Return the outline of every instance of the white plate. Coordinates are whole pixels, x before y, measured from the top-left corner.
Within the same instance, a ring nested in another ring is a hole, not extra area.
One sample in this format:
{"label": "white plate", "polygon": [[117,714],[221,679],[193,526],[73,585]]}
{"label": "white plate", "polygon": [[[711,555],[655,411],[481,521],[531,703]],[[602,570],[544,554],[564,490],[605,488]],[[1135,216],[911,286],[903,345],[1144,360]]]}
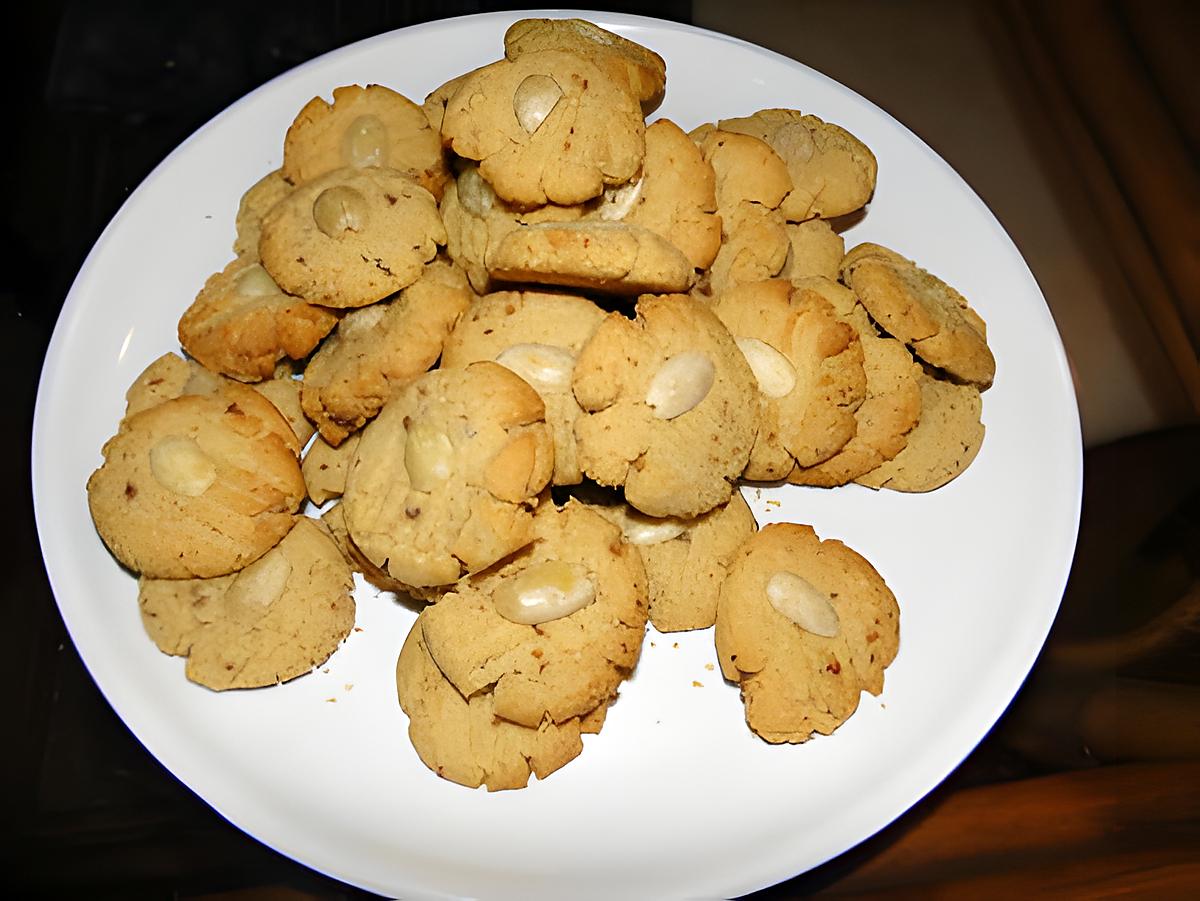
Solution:
{"label": "white plate", "polygon": [[822,537],[839,537],[874,562],[902,605],[901,648],[879,699],[865,694],[858,713],[834,735],[799,746],[768,746],[745,728],[738,692],[719,677],[710,631],[666,637],[650,632],[638,671],[578,760],[527,790],[488,795],[439,780],[418,762],[395,698],[392,668],[414,614],[385,597],[360,589],[358,627],[327,667],[279,688],[218,695],[186,682],[181,661],[160,654],[142,631],[133,579],[118,567],[93,531],[83,489],[123,411],[123,392],[148,362],[176,346],[175,323],[205,279],[230,259],[238,197],[280,161],[283,132],[305,101],[340,84],[380,82],[418,100],[447,78],[500,56],[504,29],[518,16],[506,13],[428,24],[365,41],[296,68],[236,103],[185,142],[133,194],[95,245],[65,303],[46,358],[34,422],[33,471],[36,510],[45,561],[62,614],[85,663],[111,704],[153,755],[232,823],[287,855],[356,886],[408,897],[694,897],[738,894],[775,883],[833,857],[885,826],[941,781],[981,739],[1017,691],[1045,639],[1064,587],[1077,531],[1082,469],[1077,411],[1060,339],[1035,281],[999,223],[954,171],[909,131],[860,96],[791,60],[743,42],[684,26],[633,17],[591,13],[592,20],[656,49],[668,61],[669,92],[660,112],[685,127],[770,106],[793,106],[848,127],[879,157],[879,184],[867,216],[847,234],[847,244],[872,239],[903,251],[962,291],[987,321],[998,368],[995,386],[984,395],[985,443],[965,475],[929,495],[794,488],[748,495],[761,522],[789,519],[813,524]]}

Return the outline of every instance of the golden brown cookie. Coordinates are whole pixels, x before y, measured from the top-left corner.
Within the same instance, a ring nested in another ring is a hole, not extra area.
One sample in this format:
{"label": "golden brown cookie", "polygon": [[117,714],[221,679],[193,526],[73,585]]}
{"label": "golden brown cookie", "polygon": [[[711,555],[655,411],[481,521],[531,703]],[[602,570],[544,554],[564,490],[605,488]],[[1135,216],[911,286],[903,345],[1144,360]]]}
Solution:
{"label": "golden brown cookie", "polygon": [[819,276],[834,281],[838,280],[840,264],[845,255],[844,239],[824,219],[811,219],[801,223],[787,223],[786,230],[790,246],[784,265],[779,274],[780,278],[791,279]]}
{"label": "golden brown cookie", "polygon": [[669,632],[708,628],[714,624],[719,592],[734,554],[757,527],[753,515],[740,492],[735,491],[728,502],[694,519],[665,518],[657,519],[638,512],[625,504],[592,507],[621,527],[625,540],[638,550],[646,570],[649,589],[649,619],[659,632]]}
{"label": "golden brown cookie", "polygon": [[748,117],[720,120],[720,129],[754,136],[766,142],[786,164],[792,187],[780,206],[781,211],[790,222],[799,222],[815,217],[830,218],[856,211],[865,205],[873,193],[877,172],[877,162],[869,148],[842,127],[792,109],[764,109]]}
{"label": "golden brown cookie", "polygon": [[493,695],[483,692],[465,699],[443,674],[429,654],[422,635],[423,613],[413,626],[401,650],[395,671],[399,704],[409,718],[409,737],[419,757],[434,773],[450,781],[473,788],[486,784],[488,791],[525,788],[532,772],[541,780],[575,758],[582,750],[580,720],[577,716],[556,724],[548,719],[533,729],[497,717]]}
{"label": "golden brown cookie", "polygon": [[[124,419],[119,432],[103,447],[104,463],[88,480],[88,501],[97,530],[117,559],[125,566],[148,577],[174,579],[222,575],[244,567],[275,545],[291,527],[293,516],[305,494],[296,454],[280,436],[281,428],[291,432],[272,405],[246,387],[246,397],[233,401],[219,394],[186,395],[166,400]],[[262,405],[257,410],[250,397]]]}
{"label": "golden brown cookie", "polygon": [[360,169],[346,168],[329,172],[301,186],[270,210],[263,222],[260,252],[263,266],[281,288],[312,303],[339,308],[363,306],[378,301],[414,282],[447,239],[433,195],[396,170],[373,168]]}
{"label": "golden brown cookie", "polygon": [[248,189],[241,199],[236,217],[236,237],[233,247],[236,256],[257,259],[262,221],[268,211],[292,191],[294,186],[284,176],[282,170],[273,170]]}
{"label": "golden brown cookie", "polygon": [[377,414],[391,393],[434,365],[442,350],[443,342],[473,297],[461,270],[440,258],[422,269],[421,277],[392,300],[348,313],[306,367],[302,393],[303,410],[330,444],[337,445]]}
{"label": "golden brown cookie", "polygon": [[763,140],[750,136],[712,129],[704,131],[698,143],[703,157],[713,168],[716,181],[717,210],[721,221],[722,244],[711,266],[709,292],[719,294],[738,283],[763,280],[778,275],[787,261],[790,245],[784,218],[778,207],[792,187],[785,164]]}
{"label": "golden brown cookie", "polygon": [[510,26],[504,37],[505,55],[511,61],[525,53],[553,50],[561,50],[586,59],[605,71],[615,82],[624,83],[641,104],[644,114],[648,114],[660,104],[665,90],[666,65],[662,57],[647,48],[582,19],[542,19],[522,19]]}
{"label": "golden brown cookie", "polygon": [[190,680],[216,690],[259,687],[288,681],[327,661],[353,627],[355,616],[352,573],[325,527],[313,520],[299,516],[291,530],[276,547],[236,574],[207,579],[173,580],[140,579],[139,603],[145,629],[163,653],[187,657],[186,674]]}
{"label": "golden brown cookie", "polygon": [[277,362],[285,358],[304,359],[337,323],[337,316],[326,308],[309,304],[301,298],[284,293],[254,256],[236,259],[208,279],[193,303],[183,315],[178,326],[178,337],[185,351],[210,369],[244,381],[257,381],[271,377]]}
{"label": "golden brown cookie", "polygon": [[423,109],[401,94],[381,85],[351,85],[333,89],[332,105],[319,96],[310,100],[296,117],[285,136],[283,174],[293,185],[303,185],[334,170],[344,168],[383,167],[403,173],[439,198],[449,175],[438,132],[432,127]]}
{"label": "golden brown cookie", "polygon": [[838,540],[820,540],[810,526],[782,523],[768,525],[747,540],[735,557],[719,597],[715,635],[717,654],[725,678],[740,685],[748,726],[767,742],[804,742],[815,733],[830,734],[856,711],[862,690],[878,695],[883,689],[884,670],[897,654],[899,612],[894,595],[868,561]]}
{"label": "golden brown cookie", "polygon": [[533,542],[498,566],[458,584],[422,613],[424,641],[434,662],[465,698],[486,692],[494,698],[494,715],[530,727],[537,727],[547,718],[559,723],[585,715],[611,700],[639,659],[647,614],[647,594],[644,568],[636,551],[622,541],[619,529],[583,505],[571,500],[561,509],[548,502],[539,506],[533,522]]}
{"label": "golden brown cookie", "polygon": [[973,384],[983,391],[991,385],[995,371],[995,360],[987,344],[985,323],[959,293],[938,278],[896,253],[878,245],[858,245],[849,252],[841,267],[843,281],[852,288],[873,319],[887,332],[910,347],[918,357],[950,374],[953,378]]}
{"label": "golden brown cookie", "polygon": [[744,477],[760,481],[785,478],[795,466],[812,466],[836,454],[856,432],[855,413],[867,393],[862,351],[856,331],[839,318],[834,308],[817,292],[794,289],[788,281],[771,280],[737,285],[714,299],[712,309],[732,333],[755,375],[762,409],[760,429]]}
{"label": "golden brown cookie", "polygon": [[396,580],[415,589],[448,585],[465,574],[484,569],[532,540],[532,508],[553,471],[553,443],[540,396],[520,378],[496,362],[479,362],[460,370],[438,370],[427,373],[393,395],[375,420],[365,429],[346,482],[343,504],[351,537],[366,556]]}
{"label": "golden brown cookie", "polygon": [[909,434],[906,446],[894,458],[875,469],[855,479],[859,484],[908,492],[924,492],[940,487],[961,474],[975,458],[984,438],[984,427],[981,421],[982,406],[979,390],[972,385],[960,385],[922,373],[920,380],[922,408],[920,421]]}
{"label": "golden brown cookie", "polygon": [[818,293],[858,332],[866,380],[866,397],[855,413],[856,432],[844,448],[827,460],[810,467],[796,467],[787,479],[792,483],[828,487],[846,484],[894,457],[906,446],[907,437],[921,416],[920,366],[900,341],[879,334],[852,292],[840,285],[820,277],[796,280],[796,289]]}
{"label": "golden brown cookie", "polygon": [[575,361],[583,346],[605,316],[603,311],[588,299],[570,295],[533,292],[499,292],[475,300],[446,341],[440,366],[447,369],[459,368],[481,360],[495,360],[520,376],[538,392],[546,406],[546,419],[554,435],[554,485],[578,484],[582,478],[576,458],[574,428],[581,411],[570,387]]}
{"label": "golden brown cookie", "polygon": [[640,107],[628,88],[585,59],[557,50],[523,53],[514,60],[502,60],[471,73],[449,100],[442,123],[443,142],[458,155],[479,162],[481,173],[501,198],[525,207],[578,204],[599,195],[606,186],[629,182],[638,172],[644,155],[644,124]]}
{"label": "golden brown cookie", "polygon": [[586,414],[576,425],[579,464],[586,475],[607,486],[624,486],[626,501],[650,516],[696,516],[725,502],[749,457],[759,422],[758,404],[746,401],[755,395],[754,374],[726,328],[704,304],[684,295],[640,298],[635,321],[610,313],[584,348],[576,364],[573,391]]}

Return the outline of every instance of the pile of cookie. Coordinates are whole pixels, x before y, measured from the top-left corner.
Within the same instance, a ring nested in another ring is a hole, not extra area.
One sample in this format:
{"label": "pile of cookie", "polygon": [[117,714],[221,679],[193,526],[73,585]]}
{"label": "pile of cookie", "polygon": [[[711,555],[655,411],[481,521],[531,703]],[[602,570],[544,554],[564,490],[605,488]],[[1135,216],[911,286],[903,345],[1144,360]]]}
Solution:
{"label": "pile of cookie", "polygon": [[507,30],[503,58],[434,89],[421,107],[385,86],[345,86],[304,106],[285,136],[283,165],[246,192],[237,215],[236,259],[208,280],[178,323],[184,356],[165,354],[130,387],[127,412],[87,487],[96,529],[118,560],[140,576],[139,602],[148,633],[165,653],[187,656],[187,678],[214,689],[267,686],[307,672],[331,655],[354,624],[353,573],[422,607],[396,663],[398,695],[417,754],[442,777],[470,786],[518,788],[574,759],[639,661],[647,620],[662,632],[714,627],[721,672],[740,687],[749,727],[768,742],[800,742],[832,731],[856,710],[862,689],[877,694],[898,647],[898,604],[880,576],[860,554],[797,523],[758,528],[738,488],[748,480],[930,491],[964,471],[982,442],[980,394],[995,373],[983,322],[957,292],[895,251],[867,243],[846,251],[838,227],[870,201],[877,173],[873,153],[845,129],[793,110],[766,110],[685,130],[666,118],[645,124],[666,90],[666,65],[655,52],[581,20],[526,19]]}

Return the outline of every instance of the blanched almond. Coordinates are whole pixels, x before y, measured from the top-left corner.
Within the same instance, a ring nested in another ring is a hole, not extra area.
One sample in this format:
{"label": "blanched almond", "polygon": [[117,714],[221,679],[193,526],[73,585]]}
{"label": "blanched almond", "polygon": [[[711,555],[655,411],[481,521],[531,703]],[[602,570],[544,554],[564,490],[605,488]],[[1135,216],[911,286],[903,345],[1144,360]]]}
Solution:
{"label": "blanched almond", "polygon": [[514,372],[535,389],[567,390],[570,386],[576,356],[569,350],[559,346],[537,343],[523,343],[511,346],[497,355],[496,362]]}
{"label": "blanched almond", "polygon": [[405,447],[405,466],[413,491],[432,492],[452,474],[454,449],[448,436],[427,423],[416,423],[408,430]]}
{"label": "blanched almond", "polygon": [[246,296],[266,296],[283,293],[261,264],[255,263],[240,271],[235,279],[236,288],[239,293]]}
{"label": "blanched almond", "polygon": [[231,584],[227,594],[228,601],[249,606],[269,607],[282,596],[292,572],[292,567],[286,556],[281,552],[271,551],[257,561],[246,567]]}
{"label": "blanched almond", "polygon": [[759,339],[750,337],[737,337],[735,341],[746,359],[755,377],[761,392],[767,397],[778,398],[788,395],[794,389],[796,381],[795,368],[785,356],[769,344]]}
{"label": "blanched almond", "polygon": [[149,456],[151,470],[156,480],[171,492],[189,497],[199,497],[216,481],[217,471],[213,462],[192,438],[185,436],[168,436],[151,448]]}
{"label": "blanched almond", "polygon": [[532,565],[502,585],[493,596],[496,611],[504,618],[518,624],[535,625],[566,617],[595,601],[595,586],[583,566],[555,560]]}
{"label": "blanched almond", "polygon": [[696,407],[708,394],[715,380],[715,366],[705,353],[698,351],[685,351],[667,359],[652,379],[645,400],[657,418],[670,420]]}
{"label": "blanched almond", "polygon": [[321,192],[313,203],[313,218],[320,231],[329,237],[336,238],[341,237],[345,231],[359,232],[366,228],[369,218],[369,206],[365,197],[358,191],[346,185],[338,185]]}
{"label": "blanched almond", "polygon": [[563,95],[563,91],[552,77],[541,74],[533,74],[524,79],[514,93],[513,107],[517,120],[527,134],[533,134],[550,114]]}
{"label": "blanched almond", "polygon": [[622,517],[621,527],[624,537],[629,543],[640,546],[649,546],[672,540],[687,531],[690,525],[689,521],[673,517],[658,518],[649,516],[631,508],[627,508]]}
{"label": "blanched almond", "polygon": [[387,128],[377,116],[368,114],[357,117],[346,130],[342,140],[342,156],[344,164],[357,168],[385,166],[387,161]]}
{"label": "blanched almond", "polygon": [[840,620],[830,598],[804,578],[789,571],[780,571],[773,574],[766,586],[767,599],[775,610],[808,632],[823,637],[836,637],[840,630]]}

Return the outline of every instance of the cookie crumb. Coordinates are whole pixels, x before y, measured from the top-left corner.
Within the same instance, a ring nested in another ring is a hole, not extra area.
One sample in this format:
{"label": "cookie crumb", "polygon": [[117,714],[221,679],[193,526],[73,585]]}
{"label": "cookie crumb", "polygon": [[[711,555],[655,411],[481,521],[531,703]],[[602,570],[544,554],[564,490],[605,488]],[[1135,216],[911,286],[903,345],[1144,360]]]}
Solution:
{"label": "cookie crumb", "polygon": [[781,507],[781,502],[776,499],[768,499],[765,503],[769,506]]}
{"label": "cookie crumb", "polygon": [[694,680],[692,682],[692,686],[695,687],[704,687],[702,683],[698,681]]}
{"label": "cookie crumb", "polygon": [[353,683],[346,683],[343,687],[345,691],[350,692],[354,687]]}
{"label": "cookie crumb", "polygon": [[679,648],[679,644],[678,642],[674,642],[672,646],[674,649],[678,649]]}
{"label": "cookie crumb", "polygon": [[714,670],[714,664],[710,662],[705,664],[705,669],[710,672]]}
{"label": "cookie crumb", "polygon": [[327,703],[336,703],[337,699],[334,697],[330,697],[326,699],[325,699]]}

